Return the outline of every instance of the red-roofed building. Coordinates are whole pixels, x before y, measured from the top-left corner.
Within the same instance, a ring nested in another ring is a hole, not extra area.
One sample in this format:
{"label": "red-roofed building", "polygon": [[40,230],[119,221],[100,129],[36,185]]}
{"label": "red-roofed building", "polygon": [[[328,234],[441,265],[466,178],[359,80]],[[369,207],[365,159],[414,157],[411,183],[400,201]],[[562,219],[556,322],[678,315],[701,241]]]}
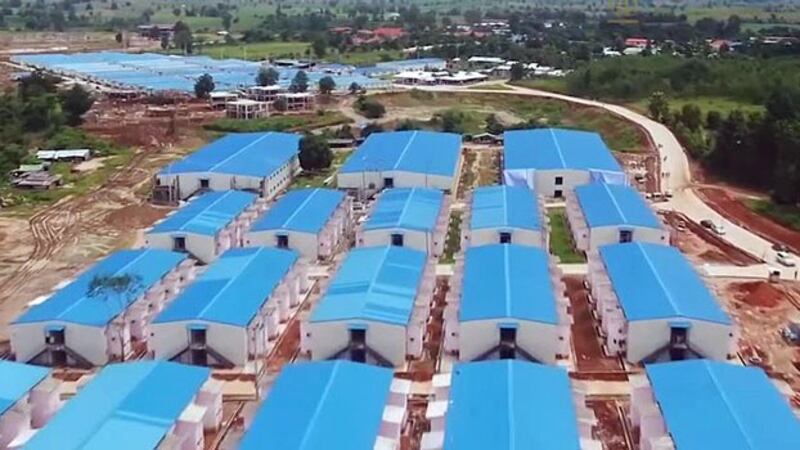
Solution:
{"label": "red-roofed building", "polygon": [[405,35],[407,33],[400,27],[381,27],[373,30],[374,35],[385,40],[390,40],[397,39]]}
{"label": "red-roofed building", "polygon": [[648,38],[628,38],[624,40],[625,47],[646,48],[651,42]]}

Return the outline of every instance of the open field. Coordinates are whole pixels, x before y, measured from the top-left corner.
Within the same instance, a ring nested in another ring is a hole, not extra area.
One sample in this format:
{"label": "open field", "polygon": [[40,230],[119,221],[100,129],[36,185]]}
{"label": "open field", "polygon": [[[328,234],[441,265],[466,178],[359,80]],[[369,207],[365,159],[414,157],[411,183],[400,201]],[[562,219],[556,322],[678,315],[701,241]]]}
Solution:
{"label": "open field", "polygon": [[220,59],[231,58],[235,58],[249,60],[261,60],[280,57],[299,58],[306,56],[306,52],[310,47],[310,43],[306,42],[294,41],[285,42],[279,41],[274,42],[242,43],[208,46],[204,46],[199,49],[200,54]]}
{"label": "open field", "polygon": [[413,90],[397,93],[376,95],[375,97],[386,106],[390,117],[413,117],[419,120],[446,110],[461,112],[466,114],[479,113],[485,115],[496,114],[499,120],[507,125],[529,121],[544,126],[557,126],[596,131],[600,133],[612,150],[623,152],[644,152],[649,148],[646,137],[641,130],[631,123],[598,109],[576,106],[557,100],[524,97],[500,93],[492,95],[465,93],[440,93]]}
{"label": "open field", "polygon": [[[670,98],[668,102],[671,110],[676,111],[682,109],[685,104],[692,104],[698,106],[704,116],[710,111],[716,111],[722,114],[723,117],[728,115],[732,110],[739,110],[746,113],[755,112],[764,112],[763,106],[722,97],[714,97],[700,96],[702,97],[684,98]],[[649,99],[643,99],[635,102],[624,105],[644,114],[648,112]]]}
{"label": "open field", "polygon": [[537,89],[559,93],[566,93],[567,89],[566,80],[563,78],[550,77],[546,78],[527,79],[509,82],[509,84],[516,86],[533,89]]}
{"label": "open field", "polygon": [[316,114],[273,116],[265,118],[249,120],[222,118],[210,123],[205,126],[205,129],[216,132],[247,132],[270,131],[283,131],[287,130],[298,131],[309,130],[315,128],[325,127],[339,125],[351,122],[351,120],[337,111],[326,111],[321,114]]}

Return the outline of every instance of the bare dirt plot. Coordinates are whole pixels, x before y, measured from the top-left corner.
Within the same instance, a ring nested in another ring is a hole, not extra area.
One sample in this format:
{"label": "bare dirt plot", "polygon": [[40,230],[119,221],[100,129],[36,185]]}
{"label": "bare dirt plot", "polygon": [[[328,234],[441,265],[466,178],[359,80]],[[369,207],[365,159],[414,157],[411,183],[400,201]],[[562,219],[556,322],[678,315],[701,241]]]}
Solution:
{"label": "bare dirt plot", "polygon": [[627,434],[627,419],[625,416],[627,409],[627,405],[622,400],[603,398],[593,398],[589,397],[586,402],[588,407],[593,410],[597,419],[597,424],[594,432],[595,438],[603,442],[605,450],[633,450],[633,446],[629,444],[629,437]]}
{"label": "bare dirt plot", "polygon": [[740,266],[744,266],[761,263],[761,261],[729,243],[684,215],[673,211],[664,211],[662,215],[665,223],[670,229],[671,243],[682,251],[690,260],[696,264],[712,263],[719,264],[730,264]]}
{"label": "bare dirt plot", "polygon": [[741,199],[731,193],[731,190],[712,187],[703,187],[695,190],[698,194],[708,205],[728,219],[740,226],[753,232],[770,241],[783,243],[791,248],[796,252],[800,252],[800,232],[795,231],[754,212],[742,203]]}
{"label": "bare dirt plot", "polygon": [[800,393],[800,348],[788,344],[779,333],[790,319],[800,317],[800,282],[783,282],[772,284],[765,281],[713,280],[712,282],[728,312],[733,316],[740,329],[740,356],[746,364],[762,366],[771,376],[785,380],[791,385],[796,392]]}
{"label": "bare dirt plot", "polygon": [[597,332],[597,324],[592,314],[588,299],[588,293],[583,286],[583,277],[577,276],[565,276],[563,279],[567,287],[567,293],[573,318],[573,323],[571,328],[573,345],[575,354],[575,364],[578,378],[590,378],[599,377],[606,379],[609,374],[612,380],[619,379],[627,379],[627,375],[618,358],[605,356],[602,348],[601,339]]}

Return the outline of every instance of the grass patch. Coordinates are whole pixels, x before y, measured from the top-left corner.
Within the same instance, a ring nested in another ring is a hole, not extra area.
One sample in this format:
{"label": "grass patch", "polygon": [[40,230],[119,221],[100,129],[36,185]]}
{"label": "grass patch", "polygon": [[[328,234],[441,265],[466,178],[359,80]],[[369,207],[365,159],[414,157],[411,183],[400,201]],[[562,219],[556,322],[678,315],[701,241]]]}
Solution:
{"label": "grass patch", "polygon": [[276,41],[272,42],[244,43],[204,46],[198,50],[200,54],[220,59],[229,58],[235,58],[251,60],[261,60],[273,57],[304,57],[306,51],[310,46],[309,42],[281,41]]}
{"label": "grass patch", "polygon": [[793,205],[779,205],[767,199],[761,200],[747,200],[746,203],[750,209],[759,214],[766,216],[775,221],[795,231],[800,231],[800,207]]}
{"label": "grass patch", "polygon": [[372,51],[365,51],[347,52],[343,54],[329,54],[324,59],[328,61],[358,66],[371,65],[380,62],[404,59],[404,54],[399,50],[374,50]]}
{"label": "grass patch", "polygon": [[540,78],[520,80],[508,82],[510,85],[559,93],[567,93],[567,84],[565,78],[553,77],[549,77],[545,78]]}
{"label": "grass patch", "polygon": [[326,111],[322,114],[304,115],[291,115],[275,116],[259,119],[245,120],[247,119],[235,119],[225,118],[217,120],[203,127],[209,131],[222,132],[248,132],[271,131],[308,131],[318,128],[339,125],[351,122],[351,120],[339,112],[335,111]]}
{"label": "grass patch", "polygon": [[445,264],[450,264],[454,263],[455,254],[460,250],[461,236],[462,213],[457,211],[451,212],[449,225],[446,239],[443,253],[440,257],[439,262]]}
{"label": "grass patch", "polygon": [[[316,187],[325,187],[333,184],[333,177],[351,154],[354,150],[348,150],[344,151],[338,151],[334,152],[334,158],[330,167],[324,170],[314,171],[302,171],[293,181],[291,188]],[[331,178],[331,182],[326,182],[327,178]]]}
{"label": "grass patch", "polygon": [[[668,100],[671,110],[681,110],[685,104],[693,104],[699,107],[704,116],[710,111],[718,111],[721,115],[726,116],[731,112],[738,109],[745,113],[756,112],[764,112],[763,105],[754,104],[723,97],[703,96],[690,98],[673,98]],[[644,99],[625,105],[641,113],[648,114],[648,109],[649,99]]]}
{"label": "grass patch", "polygon": [[584,254],[575,249],[567,220],[566,213],[564,208],[550,208],[547,213],[550,220],[550,252],[559,258],[560,262],[565,264],[586,263],[586,258]]}
{"label": "grass patch", "polygon": [[496,83],[494,84],[476,85],[467,87],[468,90],[482,90],[503,91],[507,91],[511,89],[503,83]]}

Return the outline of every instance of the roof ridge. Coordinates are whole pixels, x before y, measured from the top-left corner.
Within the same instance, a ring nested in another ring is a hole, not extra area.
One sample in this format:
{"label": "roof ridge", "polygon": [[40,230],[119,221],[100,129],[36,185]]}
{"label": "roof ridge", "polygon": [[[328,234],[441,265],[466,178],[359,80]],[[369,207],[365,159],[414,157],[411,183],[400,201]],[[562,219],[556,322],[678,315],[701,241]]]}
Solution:
{"label": "roof ridge", "polygon": [[508,416],[509,444],[509,450],[515,450],[516,446],[516,437],[514,423],[515,419],[514,412],[514,403],[515,397],[513,394],[514,372],[514,366],[510,360],[506,362],[507,372],[507,378],[508,386],[507,384]]}
{"label": "roof ridge", "polygon": [[511,308],[512,310],[511,299],[512,299],[511,292],[510,267],[510,245],[504,245],[500,244],[503,252],[504,261],[503,262],[504,266],[503,270],[504,274],[505,306],[506,313],[506,317],[510,318],[512,317]]}
{"label": "roof ridge", "polygon": [[[396,170],[399,166],[410,146],[417,136],[418,131],[411,131],[411,136],[407,142],[405,146],[396,160],[395,164],[392,168],[392,170]],[[426,161],[427,163],[427,158]]]}
{"label": "roof ridge", "polygon": [[417,192],[417,188],[410,188],[404,202],[403,208],[401,211],[397,221],[395,224],[396,227],[405,227],[405,223],[404,219],[408,211],[408,209],[412,202],[416,200],[415,197]]}
{"label": "roof ridge", "polygon": [[720,382],[717,378],[715,373],[712,369],[711,364],[707,361],[702,361],[708,373],[720,396],[731,415],[739,430],[748,448],[756,450],[756,446],[754,446],[749,437],[748,433],[745,432],[741,421],[738,415],[732,406]]}
{"label": "roof ridge", "polygon": [[[235,276],[229,278],[226,282],[206,304],[195,316],[195,318],[187,320],[207,320],[201,317],[205,315],[206,311],[215,303],[222,293],[226,291],[243,273],[253,262],[267,247],[250,247],[256,249],[255,252],[248,256],[248,261],[244,264],[239,266],[240,268]],[[175,305],[175,302],[171,303]]]}
{"label": "roof ridge", "polygon": [[[187,226],[201,216],[207,213],[212,213],[209,210],[224,200],[232,193],[237,191],[230,190],[221,192],[217,199],[208,205],[179,227],[177,231],[184,231]],[[235,216],[229,220],[225,223],[225,227],[232,222],[235,218]],[[193,200],[193,202],[199,201],[202,197]],[[224,215],[217,212],[213,212],[222,216]],[[209,193],[212,195],[217,193]]]}
{"label": "roof ridge", "polygon": [[313,427],[312,426],[319,416],[323,408],[326,399],[332,387],[334,381],[337,376],[342,365],[342,361],[338,361],[332,364],[333,368],[332,368],[330,376],[326,382],[325,386],[321,395],[320,395],[314,411],[309,421],[304,434],[298,446],[298,450],[304,450],[310,437],[310,433]]}
{"label": "roof ridge", "polygon": [[619,204],[614,193],[611,192],[610,186],[606,183],[600,183],[603,188],[608,195],[617,212],[618,212],[621,219],[621,223],[625,224],[629,223],[628,219],[626,215]]}
{"label": "roof ridge", "polygon": [[[206,172],[210,173],[215,171],[222,165],[226,163],[240,154],[247,149],[260,142],[269,136],[273,134],[273,132],[265,132],[258,138],[246,145],[242,147],[238,150],[224,159],[215,164],[209,168]],[[229,134],[225,137],[232,135],[233,134]]]}
{"label": "roof ridge", "polygon": [[508,191],[508,187],[501,187],[501,189],[503,200],[503,217],[504,223],[503,221],[504,226],[509,227],[509,212]]}
{"label": "roof ridge", "polygon": [[552,128],[547,128],[550,133],[554,143],[556,150],[556,152],[562,165],[561,169],[566,169],[567,165],[563,155],[562,150],[558,141],[558,139],[555,134],[554,128],[550,127]]}
{"label": "roof ridge", "polygon": [[[315,187],[308,196],[304,200],[295,210],[283,223],[283,229],[287,229],[290,228],[289,223],[299,214],[301,210],[303,210],[310,201],[316,196],[320,189]],[[302,192],[300,191],[293,191],[296,192]]]}
{"label": "roof ridge", "polygon": [[[634,244],[641,253],[665,296],[668,302],[672,307],[677,316],[685,317],[687,317],[674,301],[670,292],[667,288],[649,256],[646,252],[642,243],[638,242]],[[616,244],[619,245],[629,245],[629,243],[625,243],[623,244]]]}
{"label": "roof ridge", "polygon": [[392,250],[392,246],[387,246],[383,248],[383,253],[380,260],[379,264],[376,265],[376,269],[371,276],[369,281],[369,285],[363,296],[363,301],[361,304],[360,314],[363,318],[364,314],[364,310],[368,303],[370,297],[373,291],[378,276],[385,264],[389,254]]}

